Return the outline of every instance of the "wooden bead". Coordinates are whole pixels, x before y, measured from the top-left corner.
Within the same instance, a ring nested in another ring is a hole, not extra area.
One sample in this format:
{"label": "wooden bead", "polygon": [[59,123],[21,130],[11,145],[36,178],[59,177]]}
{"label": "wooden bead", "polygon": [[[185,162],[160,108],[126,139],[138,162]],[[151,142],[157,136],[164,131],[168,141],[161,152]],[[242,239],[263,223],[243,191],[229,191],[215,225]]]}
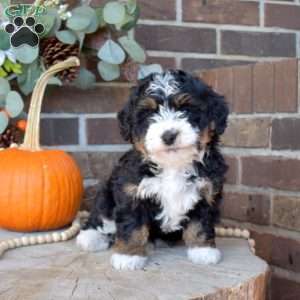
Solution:
{"label": "wooden bead", "polygon": [[234,230],[234,236],[237,237],[241,237],[242,236],[242,232],[241,229],[237,228]]}
{"label": "wooden bead", "polygon": [[42,244],[46,242],[45,238],[41,235],[38,235],[37,238],[37,242],[38,244]]}
{"label": "wooden bead", "polygon": [[251,248],[254,248],[255,246],[255,240],[253,239],[249,239],[248,241]]}
{"label": "wooden bead", "polygon": [[52,242],[52,238],[50,234],[46,234],[44,238],[46,243],[51,243]]}
{"label": "wooden bead", "polygon": [[60,240],[60,234],[56,232],[52,234],[53,241],[55,242],[59,242]]}
{"label": "wooden bead", "polygon": [[18,238],[16,238],[14,239],[15,247],[21,247],[22,245],[22,243],[20,239]]}
{"label": "wooden bead", "polygon": [[246,229],[245,228],[242,232],[242,236],[246,239],[248,239],[250,236],[250,232]]}
{"label": "wooden bead", "polygon": [[233,236],[233,232],[234,232],[232,228],[227,228],[226,232],[226,236],[231,237]]}
{"label": "wooden bead", "polygon": [[220,228],[220,232],[219,233],[221,237],[224,237],[226,233],[226,229],[224,228]]}
{"label": "wooden bead", "polygon": [[37,238],[35,236],[31,236],[30,235],[29,240],[30,245],[35,245],[37,242]]}
{"label": "wooden bead", "polygon": [[7,242],[9,249],[14,249],[15,247],[15,242],[12,240],[8,240]]}
{"label": "wooden bead", "polygon": [[69,237],[68,236],[66,233],[67,232],[63,232],[59,235],[61,235],[61,240],[64,241],[68,240]]}
{"label": "wooden bead", "polygon": [[24,246],[28,246],[29,244],[29,239],[27,237],[23,236],[21,239],[22,245]]}

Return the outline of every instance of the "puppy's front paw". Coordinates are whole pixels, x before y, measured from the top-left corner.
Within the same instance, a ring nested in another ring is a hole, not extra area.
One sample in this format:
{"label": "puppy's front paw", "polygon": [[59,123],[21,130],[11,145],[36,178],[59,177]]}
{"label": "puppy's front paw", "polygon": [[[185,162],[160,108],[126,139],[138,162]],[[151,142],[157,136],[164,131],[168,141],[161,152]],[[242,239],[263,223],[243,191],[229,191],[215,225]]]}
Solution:
{"label": "puppy's front paw", "polygon": [[105,250],[109,248],[109,241],[106,235],[105,235],[94,229],[88,229],[86,230],[81,230],[78,236],[77,235],[76,243],[82,250],[87,251],[93,252],[98,251]]}
{"label": "puppy's front paw", "polygon": [[194,248],[189,248],[187,252],[189,260],[196,264],[202,264],[207,265],[212,264],[216,264],[221,261],[222,255],[219,249],[211,247],[192,247]]}
{"label": "puppy's front paw", "polygon": [[147,257],[136,255],[129,255],[117,253],[116,253],[111,256],[111,265],[112,265],[114,269],[121,270],[137,270],[141,269],[145,266],[147,261]]}

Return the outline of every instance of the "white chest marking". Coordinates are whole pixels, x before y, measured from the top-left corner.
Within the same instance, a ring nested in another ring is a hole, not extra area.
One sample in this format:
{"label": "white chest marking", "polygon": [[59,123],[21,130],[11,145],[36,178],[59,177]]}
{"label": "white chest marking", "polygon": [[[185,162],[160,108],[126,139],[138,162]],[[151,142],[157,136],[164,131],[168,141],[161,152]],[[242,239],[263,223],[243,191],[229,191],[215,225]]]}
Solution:
{"label": "white chest marking", "polygon": [[199,190],[206,185],[205,179],[198,178],[195,182],[187,179],[192,175],[191,170],[184,171],[173,169],[163,170],[159,175],[149,178],[144,178],[141,182],[138,188],[138,196],[143,199],[148,198],[155,197],[157,203],[161,205],[162,212],[156,216],[156,219],[161,221],[161,227],[164,232],[170,232],[182,229],[180,224],[186,217],[186,213],[191,210],[200,199]]}

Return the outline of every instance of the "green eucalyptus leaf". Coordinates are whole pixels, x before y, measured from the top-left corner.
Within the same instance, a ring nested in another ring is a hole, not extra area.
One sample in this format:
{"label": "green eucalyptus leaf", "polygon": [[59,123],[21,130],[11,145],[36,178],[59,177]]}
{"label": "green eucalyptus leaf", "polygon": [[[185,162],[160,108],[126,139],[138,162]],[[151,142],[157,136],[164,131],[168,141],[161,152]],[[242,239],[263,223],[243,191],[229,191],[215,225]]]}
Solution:
{"label": "green eucalyptus leaf", "polygon": [[6,110],[12,118],[14,118],[18,116],[23,110],[24,106],[24,103],[22,98],[18,92],[14,91],[10,91],[7,95],[6,100],[6,104],[5,108]]}
{"label": "green eucalyptus leaf", "polygon": [[37,22],[43,24],[44,28],[44,32],[40,35],[43,37],[47,36],[52,30],[54,28],[57,21],[56,18],[57,20],[58,15],[54,12],[50,10],[49,12],[47,9],[47,14],[39,16],[37,19]]}
{"label": "green eucalyptus leaf", "polygon": [[31,47],[30,45],[24,44],[17,48],[14,48],[13,46],[12,50],[14,54],[19,61],[24,64],[30,64],[38,57],[39,53],[39,48],[37,47]]}
{"label": "green eucalyptus leaf", "polygon": [[91,7],[87,6],[81,6],[72,10],[72,16],[68,19],[66,24],[68,28],[69,28],[75,31],[82,31],[88,28],[94,15],[95,15],[95,12]]}
{"label": "green eucalyptus leaf", "polygon": [[118,39],[119,42],[129,55],[134,61],[140,63],[144,63],[146,59],[146,55],[144,50],[143,49],[136,41],[129,37],[125,36],[122,37]]}
{"label": "green eucalyptus leaf", "polygon": [[85,33],[82,31],[79,31],[75,32],[75,33],[79,42],[79,46],[80,50],[82,49],[84,42],[85,37]]}
{"label": "green eucalyptus leaf", "polygon": [[8,50],[10,47],[10,39],[9,34],[5,31],[1,29],[0,30],[0,49],[3,50]]}
{"label": "green eucalyptus leaf", "polygon": [[110,39],[108,39],[100,49],[98,52],[97,56],[102,60],[108,63],[113,64],[120,64],[124,62],[126,56],[124,51],[117,43]]}
{"label": "green eucalyptus leaf", "polygon": [[83,31],[88,34],[96,32],[100,24],[100,22],[97,15],[95,10],[93,8],[92,18],[91,16],[90,25]]}
{"label": "green eucalyptus leaf", "polygon": [[135,27],[138,21],[140,14],[140,10],[138,6],[137,6],[135,11],[132,16],[131,14],[125,23],[124,21],[124,23],[121,28],[124,31],[128,31]]}
{"label": "green eucalyptus leaf", "polygon": [[96,78],[94,74],[88,70],[84,68],[80,68],[80,70],[78,76],[74,82],[74,85],[82,89],[87,89],[93,86],[93,85],[96,81]]}
{"label": "green eucalyptus leaf", "polygon": [[0,100],[1,102],[5,101],[6,97],[10,90],[10,86],[8,80],[4,79],[5,78],[0,78]]}
{"label": "green eucalyptus leaf", "polygon": [[72,31],[68,30],[61,30],[56,32],[56,36],[58,40],[65,44],[69,44],[72,45],[76,43],[77,38],[75,34]]}
{"label": "green eucalyptus leaf", "polygon": [[124,4],[116,1],[112,1],[114,2],[109,2],[104,6],[103,13],[103,17],[106,23],[111,24],[117,24],[122,22],[125,17],[126,12]]}
{"label": "green eucalyptus leaf", "polygon": [[106,25],[103,15],[103,7],[99,7],[95,9],[96,15],[98,19],[99,28],[100,27],[104,27]]}
{"label": "green eucalyptus leaf", "polygon": [[42,70],[39,65],[37,61],[35,61],[31,64],[27,65],[23,65],[23,73],[17,76],[17,80],[20,90],[26,95],[30,94],[32,91],[35,85],[37,80],[40,76],[42,72]]}
{"label": "green eucalyptus leaf", "polygon": [[109,81],[114,80],[120,77],[120,69],[119,65],[111,64],[107,63],[103,61],[100,61],[97,66],[98,68],[99,73],[101,76],[105,81]]}
{"label": "green eucalyptus leaf", "polygon": [[140,68],[138,74],[138,79],[142,79],[153,73],[162,73],[163,71],[162,67],[158,64],[152,64],[150,65],[140,65]]}
{"label": "green eucalyptus leaf", "polygon": [[53,77],[55,76],[51,77],[48,81],[48,84],[51,85],[63,86],[61,85],[63,84],[62,81],[57,77]]}
{"label": "green eucalyptus leaf", "polygon": [[130,14],[134,14],[137,8],[137,1],[135,0],[128,0],[126,6],[127,12]]}
{"label": "green eucalyptus leaf", "polygon": [[2,134],[4,132],[8,125],[9,120],[7,116],[4,112],[0,112],[0,134]]}

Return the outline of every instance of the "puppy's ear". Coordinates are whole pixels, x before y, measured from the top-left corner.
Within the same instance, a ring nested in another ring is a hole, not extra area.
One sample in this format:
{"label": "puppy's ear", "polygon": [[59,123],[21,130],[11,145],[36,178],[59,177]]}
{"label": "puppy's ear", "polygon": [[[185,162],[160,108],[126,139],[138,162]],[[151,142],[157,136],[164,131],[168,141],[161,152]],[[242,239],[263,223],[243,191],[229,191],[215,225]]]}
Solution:
{"label": "puppy's ear", "polygon": [[132,106],[133,96],[130,97],[130,98],[123,108],[118,114],[118,118],[120,131],[121,135],[125,141],[130,142],[132,142],[131,128],[132,126]]}
{"label": "puppy's ear", "polygon": [[219,135],[223,134],[227,126],[227,122],[229,111],[229,109],[224,97],[218,94],[210,88],[208,89],[210,89],[208,93],[209,94],[209,98],[208,111],[210,123],[211,130],[213,130],[215,134]]}

